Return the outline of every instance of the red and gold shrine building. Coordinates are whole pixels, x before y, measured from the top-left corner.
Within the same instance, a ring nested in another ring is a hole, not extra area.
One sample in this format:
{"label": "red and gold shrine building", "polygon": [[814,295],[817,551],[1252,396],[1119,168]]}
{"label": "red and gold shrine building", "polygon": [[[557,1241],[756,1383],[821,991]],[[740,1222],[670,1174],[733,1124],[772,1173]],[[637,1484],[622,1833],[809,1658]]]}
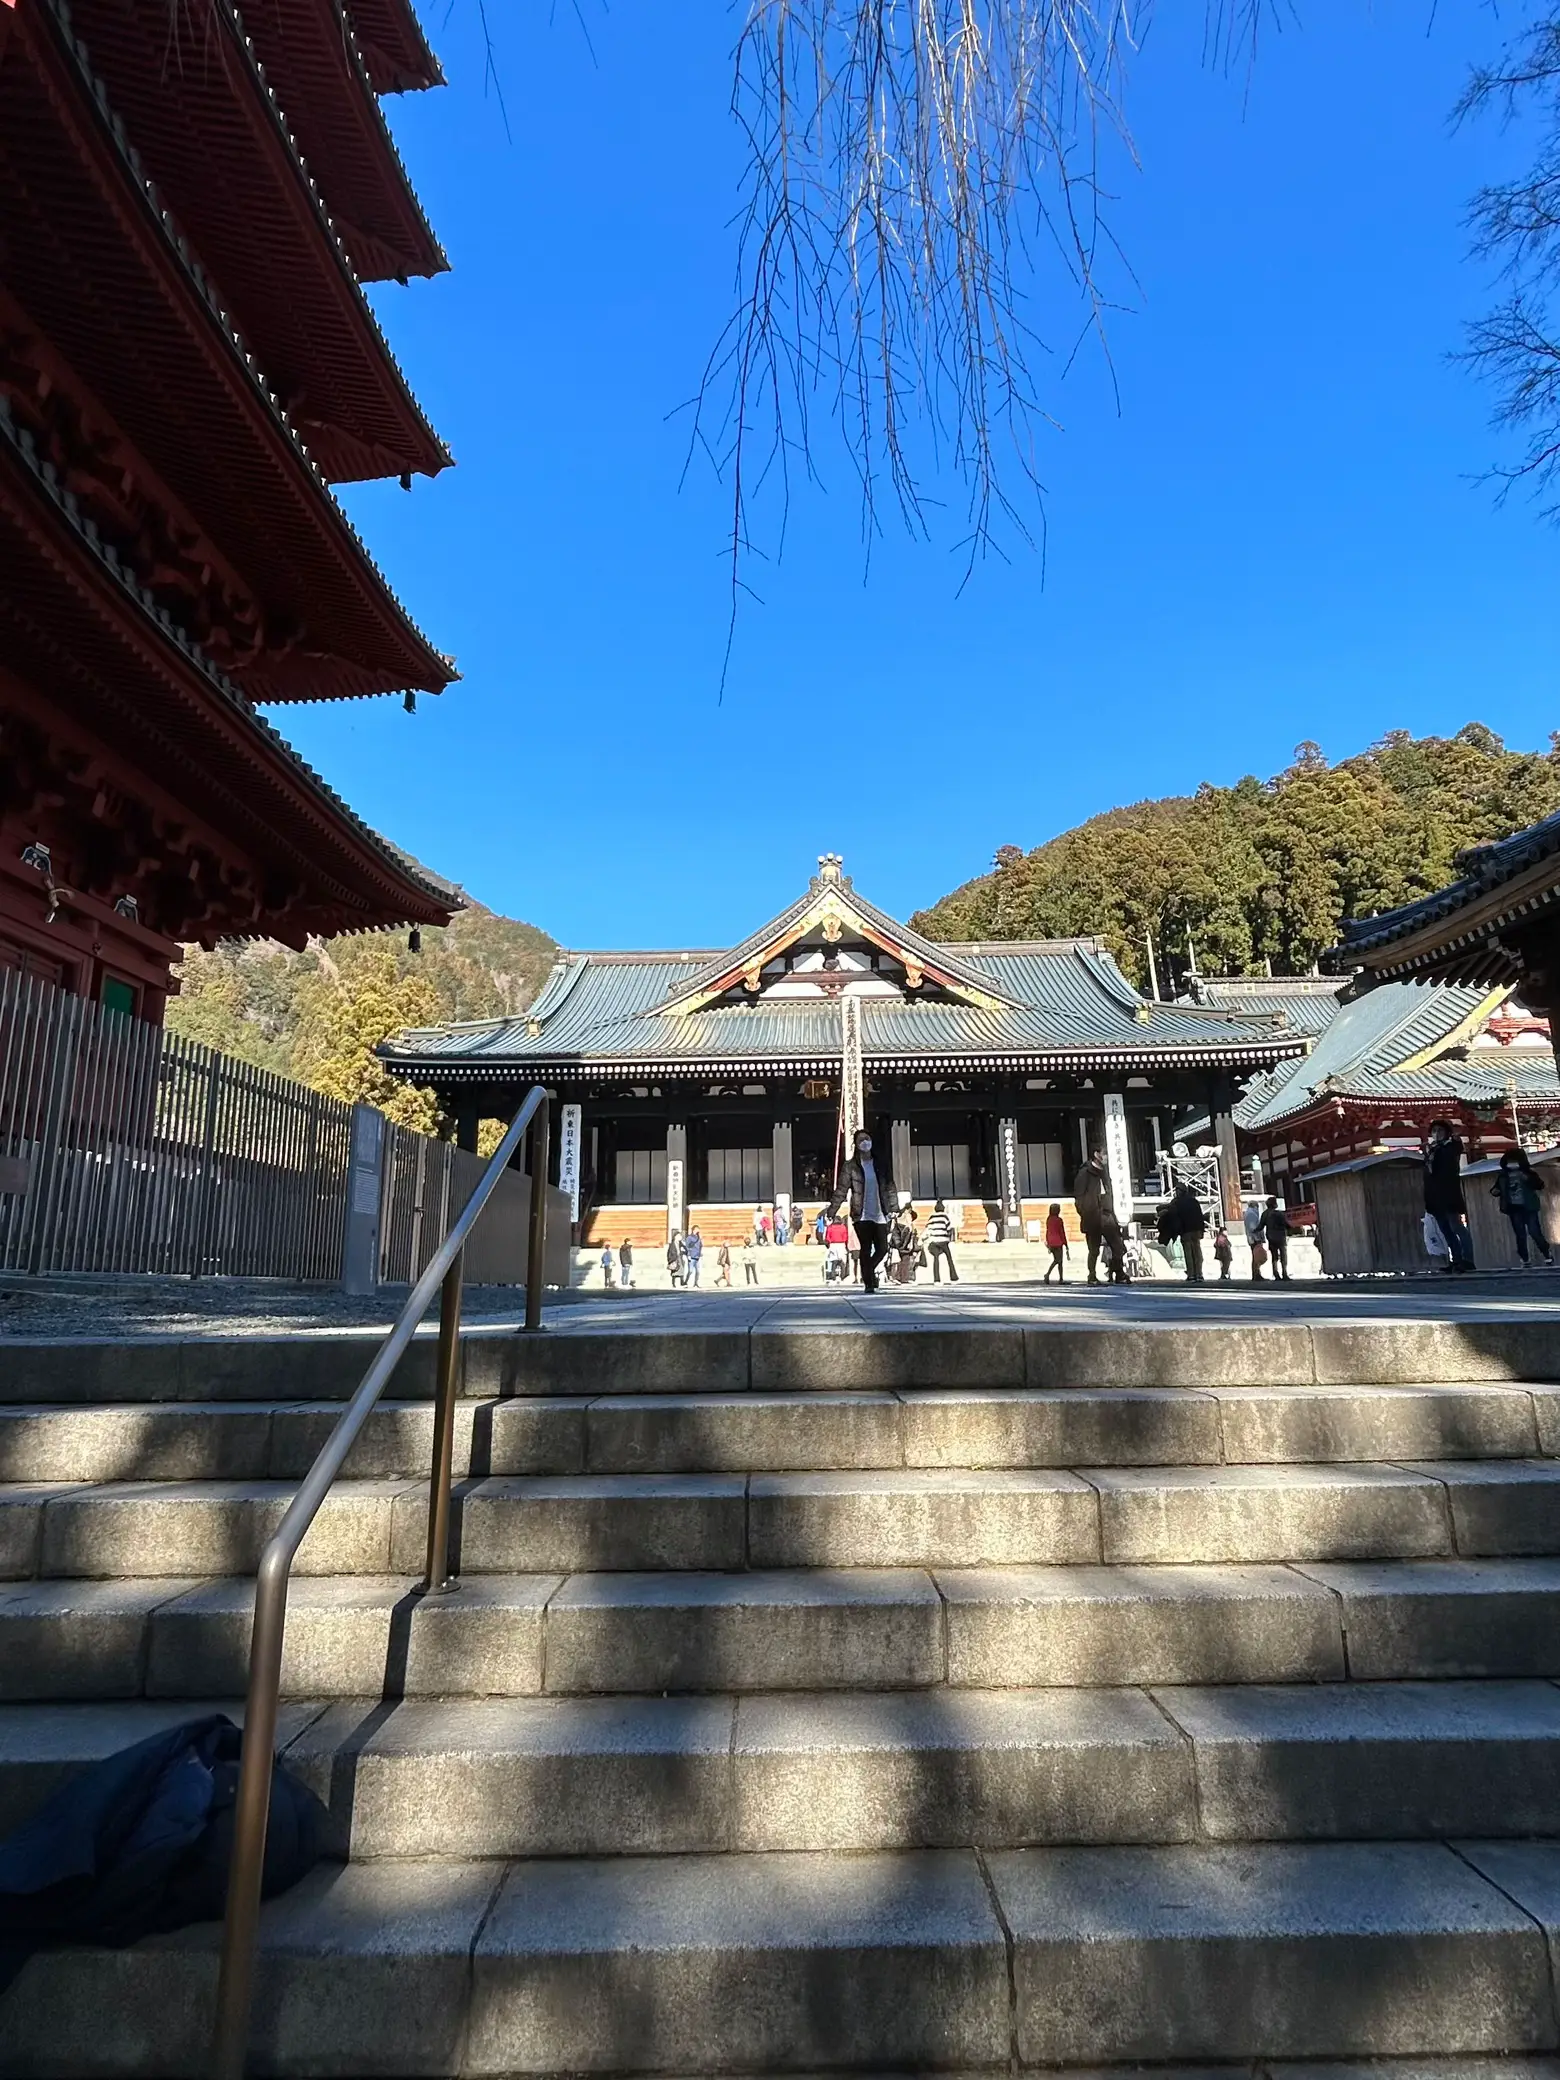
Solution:
{"label": "red and gold shrine building", "polygon": [[447,920],[459,899],[363,824],[257,711],[296,701],[441,691],[455,675],[392,594],[331,492],[336,481],[435,474],[451,460],[398,369],[360,285],[439,271],[446,263],[397,157],[377,97],[436,84],[440,73],[406,0],[245,0],[203,0],[198,9],[128,0],[0,0],[0,962],[149,1017],[159,1017],[180,943],[259,934],[301,945],[309,935]]}

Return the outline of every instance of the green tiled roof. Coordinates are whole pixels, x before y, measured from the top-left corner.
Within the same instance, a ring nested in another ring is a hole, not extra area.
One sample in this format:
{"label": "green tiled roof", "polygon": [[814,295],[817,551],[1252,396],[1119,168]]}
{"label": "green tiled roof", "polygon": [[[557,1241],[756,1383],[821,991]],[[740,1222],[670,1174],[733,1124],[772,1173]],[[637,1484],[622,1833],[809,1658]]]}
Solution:
{"label": "green tiled roof", "polygon": [[[732,954],[564,953],[525,1016],[403,1034],[380,1050],[390,1070],[411,1080],[438,1082],[504,1080],[542,1069],[670,1074],[744,1071],[828,1071],[840,1061],[840,1014],[827,999],[769,996],[750,1003],[721,1001],[683,1015],[663,1008],[734,962]],[[1095,940],[1069,940],[994,946],[938,945],[927,956],[1005,1001],[992,1010],[955,1002],[866,995],[859,997],[865,1062],[870,1066],[929,1070],[990,1063],[1025,1069],[1135,1072],[1183,1064],[1252,1072],[1301,1052],[1303,1037],[1278,1030],[1274,1023],[1195,1006],[1147,1002]],[[911,935],[885,916],[882,922],[903,945]]]}
{"label": "green tiled roof", "polygon": [[1467,1058],[1444,1057],[1420,1069],[1405,1071],[1397,1066],[1453,1034],[1490,996],[1486,988],[1400,981],[1381,983],[1340,1008],[1307,1057],[1279,1068],[1254,1082],[1236,1106],[1236,1123],[1249,1131],[1267,1129],[1332,1097],[1367,1101],[1490,1103],[1504,1096],[1509,1078],[1523,1098],[1560,1097],[1560,1081],[1550,1049],[1481,1050]]}

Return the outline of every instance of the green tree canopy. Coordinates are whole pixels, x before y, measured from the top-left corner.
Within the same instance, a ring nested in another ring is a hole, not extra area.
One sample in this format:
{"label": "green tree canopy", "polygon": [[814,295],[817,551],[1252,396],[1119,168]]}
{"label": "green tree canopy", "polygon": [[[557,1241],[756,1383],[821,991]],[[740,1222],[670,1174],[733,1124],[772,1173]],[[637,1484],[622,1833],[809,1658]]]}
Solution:
{"label": "green tree canopy", "polygon": [[182,964],[180,993],[168,1005],[169,1030],[266,1068],[295,1077],[328,1095],[375,1105],[400,1123],[433,1132],[439,1121],[434,1096],[387,1077],[373,1053],[378,1043],[409,1026],[519,1014],[536,995],[556,953],[554,942],[536,928],[472,904],[444,928],[424,928],[415,954],[401,935],[361,934],[316,941],[301,953],[269,941],[225,942],[210,951],[188,947]]}
{"label": "green tree canopy", "polygon": [[1343,919],[1397,906],[1448,883],[1460,850],[1508,834],[1560,809],[1560,737],[1543,753],[1511,752],[1483,723],[1471,722],[1449,739],[1393,731],[1362,753],[1331,766],[1315,743],[1301,743],[1289,768],[1265,782],[1249,775],[1230,788],[1204,783],[1196,793],[1109,810],[1027,852],[1012,844],[999,847],[991,870],[917,915],[914,923],[934,939],[982,940],[1098,935],[1139,984],[1148,982],[1147,940],[1152,935],[1162,985],[1185,975],[1192,950],[1203,973],[1304,972],[1339,938]]}

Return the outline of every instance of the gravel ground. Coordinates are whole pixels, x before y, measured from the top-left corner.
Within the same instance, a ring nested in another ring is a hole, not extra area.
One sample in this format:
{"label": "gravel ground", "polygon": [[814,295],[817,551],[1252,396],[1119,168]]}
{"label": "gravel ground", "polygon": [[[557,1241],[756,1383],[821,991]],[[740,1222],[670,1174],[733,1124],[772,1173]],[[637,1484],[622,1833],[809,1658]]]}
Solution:
{"label": "gravel ground", "polygon": [[[353,1298],[334,1288],[255,1280],[51,1279],[35,1283],[0,1279],[0,1337],[242,1335],[389,1327],[405,1301],[407,1288],[391,1289],[370,1298]],[[467,1287],[462,1316],[468,1321],[513,1322],[523,1314],[523,1293],[508,1287]],[[573,1304],[554,1294],[549,1308]],[[425,1319],[438,1318],[437,1295]]]}

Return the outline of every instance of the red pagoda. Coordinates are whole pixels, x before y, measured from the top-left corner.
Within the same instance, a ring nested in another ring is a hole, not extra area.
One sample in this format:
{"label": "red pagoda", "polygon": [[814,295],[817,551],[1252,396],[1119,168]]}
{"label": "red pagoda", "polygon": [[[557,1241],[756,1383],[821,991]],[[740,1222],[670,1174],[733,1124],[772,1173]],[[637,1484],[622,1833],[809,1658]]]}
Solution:
{"label": "red pagoda", "polygon": [[300,946],[309,935],[447,920],[459,899],[361,822],[257,711],[257,705],[443,690],[455,674],[397,602],[331,492],[333,482],[437,473],[451,461],[392,357],[360,284],[436,273],[447,264],[397,157],[377,96],[439,84],[439,69],[405,0],[252,0],[241,17],[229,0],[170,6],[129,0],[0,0],[0,967],[23,968],[127,1011],[158,1018],[181,942],[266,935]]}

